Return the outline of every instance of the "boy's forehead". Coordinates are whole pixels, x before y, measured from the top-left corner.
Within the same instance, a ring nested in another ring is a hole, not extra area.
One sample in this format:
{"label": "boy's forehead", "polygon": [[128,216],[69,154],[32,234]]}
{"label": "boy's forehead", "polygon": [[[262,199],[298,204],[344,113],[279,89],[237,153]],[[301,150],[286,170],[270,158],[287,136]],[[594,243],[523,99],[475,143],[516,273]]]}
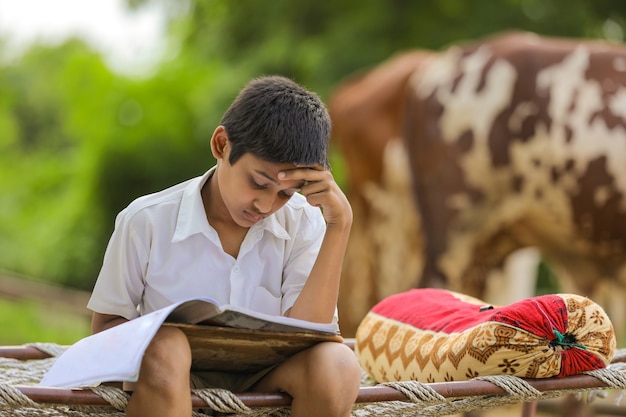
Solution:
{"label": "boy's forehead", "polygon": [[277,179],[279,173],[283,171],[306,168],[317,169],[317,164],[301,164],[294,162],[277,162],[266,160],[248,152],[243,154],[235,163],[242,172],[250,172],[264,173],[275,179]]}
{"label": "boy's forehead", "polygon": [[273,169],[271,173],[261,170],[257,170],[255,175],[259,175],[265,178],[265,179],[279,187],[288,188],[298,189],[302,187],[305,181],[301,180],[297,180],[291,179],[292,180],[280,179],[278,177],[279,172],[287,171],[290,169],[294,169],[299,168],[295,165],[291,165],[288,169],[283,168],[275,171]]}
{"label": "boy's forehead", "polygon": [[278,174],[281,172],[296,169],[310,167],[303,165],[299,165],[295,163],[281,163],[269,161],[247,154],[241,157],[242,163],[245,157],[248,163],[246,165],[249,172],[262,176],[271,181],[277,184],[284,184],[287,182],[278,179]]}
{"label": "boy's forehead", "polygon": [[268,161],[260,160],[264,162],[259,164],[255,167],[257,170],[261,170],[271,174],[276,177],[279,172],[287,170],[299,168],[295,163],[280,163]]}
{"label": "boy's forehead", "polygon": [[275,177],[279,172],[289,170],[303,168],[312,168],[315,166],[313,164],[309,165],[305,165],[296,163],[286,162],[278,162],[270,161],[251,155],[253,164],[253,169],[263,170],[269,173],[273,173]]}
{"label": "boy's forehead", "polygon": [[261,167],[254,170],[256,173],[266,177],[274,182],[279,183],[284,181],[278,179],[278,173],[301,168],[303,167],[292,164],[273,163],[269,166]]}

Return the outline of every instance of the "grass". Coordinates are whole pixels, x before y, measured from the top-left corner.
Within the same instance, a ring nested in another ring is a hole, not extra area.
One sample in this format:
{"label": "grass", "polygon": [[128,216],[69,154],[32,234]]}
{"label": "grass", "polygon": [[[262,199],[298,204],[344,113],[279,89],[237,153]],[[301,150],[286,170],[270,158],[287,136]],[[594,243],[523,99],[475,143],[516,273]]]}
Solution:
{"label": "grass", "polygon": [[52,308],[48,305],[39,304],[35,301],[25,300],[13,301],[15,300],[0,299],[0,345],[19,345],[34,342],[51,342],[64,345],[71,344],[90,334],[90,323],[88,317],[84,315],[78,315],[60,308]]}

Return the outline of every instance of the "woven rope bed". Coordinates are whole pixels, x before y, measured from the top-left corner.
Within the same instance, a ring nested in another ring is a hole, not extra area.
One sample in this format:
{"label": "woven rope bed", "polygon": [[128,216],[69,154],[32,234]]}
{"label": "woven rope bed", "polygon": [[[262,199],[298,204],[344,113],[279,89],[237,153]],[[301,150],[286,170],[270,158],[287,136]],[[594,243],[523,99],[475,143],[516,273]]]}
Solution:
{"label": "woven rope bed", "polygon": [[[613,361],[607,368],[587,372],[569,377],[527,380],[512,376],[493,376],[476,378],[469,381],[426,384],[412,381],[373,385],[365,378],[352,413],[354,417],[375,416],[445,416],[473,410],[483,410],[512,404],[527,403],[577,393],[587,392],[590,398],[607,389],[626,390],[626,348],[617,351]],[[111,416],[123,416],[129,394],[113,386],[102,386],[77,389],[65,389],[41,387],[38,383],[57,357],[65,348],[55,344],[37,343],[11,348],[0,348],[0,416]],[[207,414],[241,416],[289,416],[290,399],[287,395],[254,393],[235,394],[225,390],[214,389],[192,390],[194,417]]]}

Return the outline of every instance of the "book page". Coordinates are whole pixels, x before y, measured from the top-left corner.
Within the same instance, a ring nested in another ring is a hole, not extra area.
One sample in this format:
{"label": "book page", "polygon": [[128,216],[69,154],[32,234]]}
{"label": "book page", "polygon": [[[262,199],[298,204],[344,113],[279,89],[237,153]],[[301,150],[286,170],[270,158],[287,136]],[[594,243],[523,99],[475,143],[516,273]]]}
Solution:
{"label": "book page", "polygon": [[[180,320],[187,323],[207,317],[214,326],[195,326],[200,327],[218,329],[215,325],[236,328],[256,333],[253,338],[260,347],[288,338],[299,336],[290,343],[298,343],[298,349],[320,341],[341,340],[336,323],[323,324],[253,312],[242,308],[227,306],[222,313],[211,299],[195,299],[177,303],[82,339],[67,349],[55,362],[45,375],[39,385],[68,388],[86,386],[109,381],[135,381],[138,375],[144,353],[155,334],[166,320]],[[247,334],[242,336],[244,340],[253,336]],[[202,339],[206,340],[207,334],[202,332]],[[228,344],[230,338],[223,338]],[[276,333],[271,337],[268,333]],[[231,334],[232,340],[237,339]]]}
{"label": "book page", "polygon": [[168,322],[194,324],[201,324],[260,330],[291,332],[319,332],[336,334],[339,330],[336,323],[318,323],[282,316],[269,315],[257,312],[241,307],[230,305],[219,307],[214,300],[207,298],[200,298],[183,302],[171,312],[167,320]]}
{"label": "book page", "polygon": [[136,381],[144,352],[159,328],[169,313],[175,305],[140,317],[87,337],[80,340],[68,348],[62,355],[57,358],[40,383],[43,386],[70,388],[92,385],[107,381]]}
{"label": "book page", "polygon": [[197,298],[199,299],[194,299],[183,302],[172,311],[166,321],[180,323],[196,324],[215,316],[219,314],[221,310],[218,306],[217,302],[209,298]]}
{"label": "book page", "polygon": [[336,324],[332,323],[327,324],[310,322],[282,316],[273,316],[249,311],[237,307],[227,306],[222,313],[208,320],[198,323],[203,324],[217,325],[238,328],[279,332],[300,332],[307,333],[338,334],[338,328]]}

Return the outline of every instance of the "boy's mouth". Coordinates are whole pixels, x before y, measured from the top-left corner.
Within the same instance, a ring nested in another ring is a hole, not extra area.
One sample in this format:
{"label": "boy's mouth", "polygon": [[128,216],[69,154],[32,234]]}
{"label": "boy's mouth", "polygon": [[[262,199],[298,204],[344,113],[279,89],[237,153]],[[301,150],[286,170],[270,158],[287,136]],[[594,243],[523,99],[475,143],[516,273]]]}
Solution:
{"label": "boy's mouth", "polygon": [[252,222],[255,223],[263,219],[263,217],[252,212],[247,210],[244,210],[244,214],[247,219]]}

